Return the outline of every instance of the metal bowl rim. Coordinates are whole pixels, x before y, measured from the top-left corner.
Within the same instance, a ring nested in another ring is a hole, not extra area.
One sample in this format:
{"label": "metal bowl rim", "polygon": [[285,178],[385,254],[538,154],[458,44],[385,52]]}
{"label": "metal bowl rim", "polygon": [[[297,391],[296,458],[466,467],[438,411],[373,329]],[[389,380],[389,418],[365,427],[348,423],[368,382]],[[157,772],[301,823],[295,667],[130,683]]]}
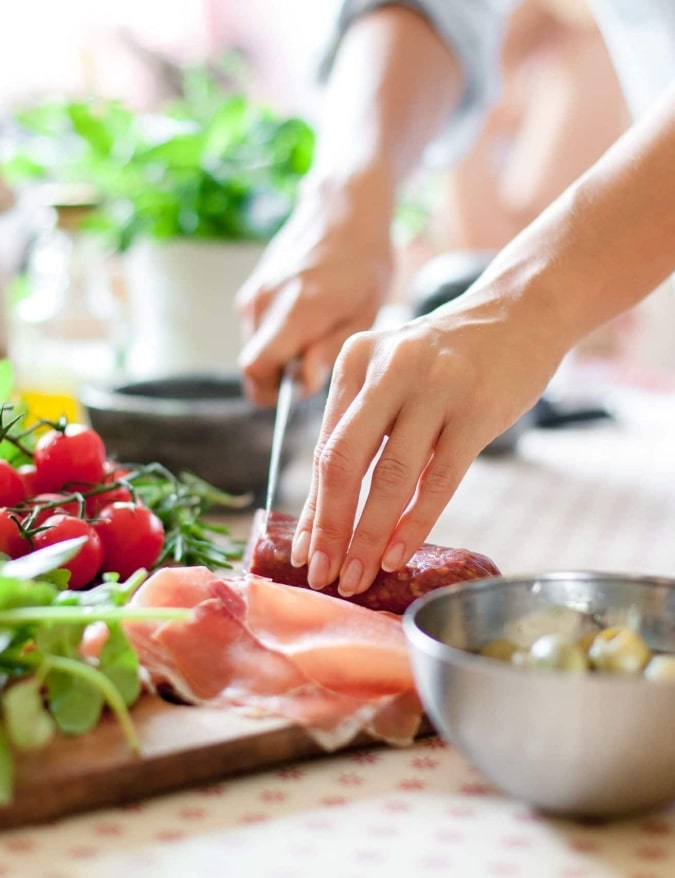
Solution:
{"label": "metal bowl rim", "polygon": [[[418,615],[427,605],[442,601],[446,597],[459,596],[468,592],[489,592],[497,588],[558,581],[599,582],[619,581],[647,588],[658,586],[675,590],[675,578],[665,576],[630,573],[615,573],[607,571],[569,570],[535,574],[508,576],[502,575],[467,581],[438,588],[415,600],[404,612],[403,621],[404,632],[410,645],[433,658],[454,666],[492,672],[514,677],[533,676],[554,679],[565,685],[576,685],[580,683],[593,686],[606,685],[629,687],[641,686],[646,682],[642,676],[623,676],[607,674],[575,674],[553,669],[532,669],[516,667],[509,663],[468,651],[442,642],[424,631],[417,622]],[[658,681],[659,686],[675,688],[675,681]],[[649,681],[649,686],[657,685],[657,681]]]}

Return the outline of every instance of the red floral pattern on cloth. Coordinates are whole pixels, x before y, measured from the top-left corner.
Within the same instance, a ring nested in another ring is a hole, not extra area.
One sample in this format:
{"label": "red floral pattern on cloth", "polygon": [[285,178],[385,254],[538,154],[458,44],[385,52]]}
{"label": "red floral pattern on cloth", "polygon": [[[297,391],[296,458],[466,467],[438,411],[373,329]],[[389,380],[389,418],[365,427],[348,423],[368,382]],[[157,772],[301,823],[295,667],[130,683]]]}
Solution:
{"label": "red floral pattern on cloth", "polygon": [[314,878],[318,875],[340,878],[384,878],[407,873],[432,878],[450,875],[474,878],[671,878],[675,873],[675,808],[626,822],[552,820],[498,793],[453,749],[436,738],[428,738],[403,751],[386,748],[357,751],[285,766],[138,803],[135,807],[116,808],[0,834],[0,878],[116,878],[244,875],[248,878]]}

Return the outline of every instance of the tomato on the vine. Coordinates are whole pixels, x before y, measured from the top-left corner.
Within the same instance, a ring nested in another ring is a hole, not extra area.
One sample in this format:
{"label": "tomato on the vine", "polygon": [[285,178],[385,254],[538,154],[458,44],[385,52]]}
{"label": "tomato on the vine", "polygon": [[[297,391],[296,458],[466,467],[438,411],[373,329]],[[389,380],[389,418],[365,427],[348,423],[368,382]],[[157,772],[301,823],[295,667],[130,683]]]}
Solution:
{"label": "tomato on the vine", "polygon": [[56,514],[63,513],[76,517],[80,517],[81,508],[78,499],[67,499],[70,495],[60,492],[45,492],[29,498],[27,502],[24,523],[29,520],[32,528],[40,526],[44,523],[46,519]]}
{"label": "tomato on the vine", "polygon": [[30,550],[30,545],[27,539],[23,537],[18,523],[16,513],[4,507],[0,507],[0,551],[11,558],[17,558],[27,554]]}
{"label": "tomato on the vine", "polygon": [[0,505],[5,506],[15,506],[26,497],[24,484],[16,469],[6,460],[0,458]]}
{"label": "tomato on the vine", "polygon": [[123,581],[140,568],[151,569],[159,559],[164,544],[165,532],[161,521],[153,511],[140,503],[126,502],[116,502],[103,508],[94,526],[100,537],[103,548],[103,562],[101,568],[103,572],[117,572]]}
{"label": "tomato on the vine", "polygon": [[103,441],[97,432],[83,424],[68,424],[63,432],[58,430],[51,430],[41,436],[36,445],[34,453],[34,462],[36,469],[36,488],[38,492],[50,492],[70,488],[82,490],[100,482],[105,472],[106,451]]}
{"label": "tomato on the vine", "polygon": [[103,552],[100,538],[94,527],[84,520],[64,513],[57,513],[47,518],[43,523],[44,530],[40,530],[33,538],[33,545],[36,550],[59,542],[78,537],[85,536],[87,541],[80,550],[70,561],[63,565],[63,569],[70,570],[69,589],[79,589],[92,583],[100,569],[103,556]]}
{"label": "tomato on the vine", "polygon": [[86,513],[89,518],[96,518],[104,507],[115,502],[129,502],[133,500],[132,492],[123,485],[116,485],[115,483],[127,476],[130,472],[128,468],[109,460],[104,463],[104,475],[101,481],[101,485],[109,484],[112,486],[108,490],[93,494],[86,498]]}
{"label": "tomato on the vine", "polygon": [[23,483],[25,496],[27,499],[37,493],[36,478],[37,470],[34,464],[22,464],[17,468],[17,472]]}

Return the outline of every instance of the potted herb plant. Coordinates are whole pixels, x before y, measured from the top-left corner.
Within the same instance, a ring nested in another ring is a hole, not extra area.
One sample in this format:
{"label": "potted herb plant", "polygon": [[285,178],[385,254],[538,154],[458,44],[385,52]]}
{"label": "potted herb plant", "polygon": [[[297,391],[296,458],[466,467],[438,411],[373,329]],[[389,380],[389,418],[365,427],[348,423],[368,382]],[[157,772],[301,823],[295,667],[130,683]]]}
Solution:
{"label": "potted herb plant", "polygon": [[224,91],[213,71],[205,66],[183,71],[182,97],[152,116],[138,113],[114,100],[59,100],[21,110],[16,115],[18,135],[13,153],[3,163],[2,172],[11,183],[44,180],[91,185],[99,198],[87,226],[104,236],[114,250],[124,254],[132,338],[129,366],[133,374],[202,371],[234,366],[239,345],[239,327],[233,308],[233,295],[257,263],[264,246],[292,210],[298,184],[313,161],[314,132],[304,119],[282,116],[250,98],[241,86]]}

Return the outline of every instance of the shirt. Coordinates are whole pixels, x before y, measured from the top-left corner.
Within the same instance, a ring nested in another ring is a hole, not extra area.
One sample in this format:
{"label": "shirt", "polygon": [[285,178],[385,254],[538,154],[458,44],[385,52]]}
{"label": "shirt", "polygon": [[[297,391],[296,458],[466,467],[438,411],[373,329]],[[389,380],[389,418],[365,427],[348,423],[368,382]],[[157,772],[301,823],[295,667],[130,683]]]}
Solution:
{"label": "shirt", "polygon": [[[453,52],[462,70],[464,83],[462,96],[442,134],[432,146],[430,157],[435,160],[452,161],[465,152],[478,134],[486,111],[499,98],[501,81],[500,56],[507,18],[519,0],[398,0],[397,4],[414,10],[423,15]],[[590,4],[611,55],[629,107],[634,116],[642,115],[675,76],[675,0],[590,0]],[[329,67],[342,36],[356,18],[378,7],[392,5],[391,0],[342,0],[325,67]]]}

